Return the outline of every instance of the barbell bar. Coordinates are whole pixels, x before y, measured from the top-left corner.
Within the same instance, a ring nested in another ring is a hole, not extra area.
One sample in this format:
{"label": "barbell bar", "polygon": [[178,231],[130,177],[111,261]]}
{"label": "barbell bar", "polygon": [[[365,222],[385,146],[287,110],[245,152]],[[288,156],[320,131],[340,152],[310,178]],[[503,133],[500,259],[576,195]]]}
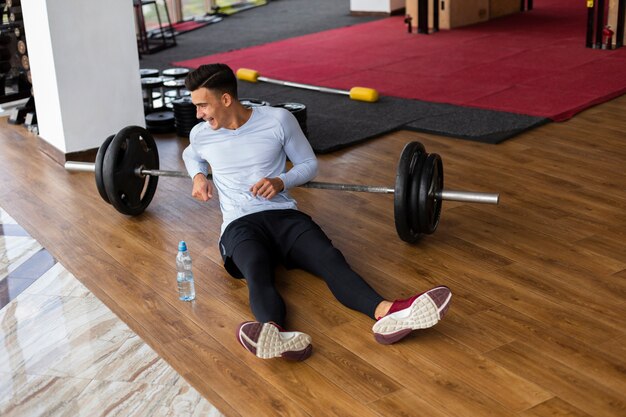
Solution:
{"label": "barbell bar", "polygon": [[[319,182],[311,181],[298,187],[330,190],[390,194],[394,194],[394,218],[397,232],[401,239],[410,243],[417,241],[422,234],[432,234],[436,229],[439,222],[443,200],[476,203],[499,204],[499,194],[491,193],[448,190],[443,189],[443,166],[441,158],[438,154],[428,154],[420,142],[410,142],[403,148],[397,170],[395,187]],[[103,199],[114,206],[119,212],[129,215],[140,215],[147,207],[155,193],[159,176],[189,178],[186,172],[159,169],[158,151],[153,136],[145,129],[138,126],[128,126],[106,139],[98,151],[95,163],[71,161],[65,162],[65,169],[69,171],[95,173],[97,189]],[[210,173],[207,178],[213,179]]]}
{"label": "barbell bar", "polygon": [[[339,191],[360,192],[384,194],[395,194],[395,189],[384,186],[360,185],[312,181],[298,186],[301,188],[321,189]],[[493,193],[461,191],[455,190],[441,190],[436,196],[438,199],[451,201],[490,204],[499,204],[499,194]],[[139,168],[135,174],[139,176],[159,176],[185,178],[189,178],[189,174],[183,171],[163,170],[159,170]],[[68,161],[64,164],[65,170],[76,172],[89,172],[94,173],[96,170],[96,164],[91,162]],[[208,174],[207,178],[211,180],[213,175]]]}
{"label": "barbell bar", "polygon": [[279,85],[310,90],[321,92],[348,96],[353,100],[373,103],[374,102],[378,101],[379,95],[377,90],[371,88],[354,86],[349,90],[344,90],[289,81],[274,79],[262,76],[256,70],[245,68],[239,68],[236,72],[236,77],[241,80],[255,83],[259,81]]}

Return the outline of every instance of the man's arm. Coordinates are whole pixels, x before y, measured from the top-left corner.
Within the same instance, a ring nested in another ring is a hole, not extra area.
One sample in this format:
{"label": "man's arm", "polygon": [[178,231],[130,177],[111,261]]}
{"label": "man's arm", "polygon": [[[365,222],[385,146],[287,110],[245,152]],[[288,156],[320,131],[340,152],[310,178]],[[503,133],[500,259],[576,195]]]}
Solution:
{"label": "man's arm", "polygon": [[195,199],[202,201],[208,201],[213,195],[213,188],[211,182],[207,179],[208,169],[208,163],[197,154],[190,144],[183,152],[183,160],[190,176],[193,180],[192,195]]}
{"label": "man's arm", "polygon": [[194,150],[191,144],[183,151],[182,156],[183,160],[188,173],[191,178],[195,178],[198,173],[202,173],[206,177],[208,174],[209,163],[205,160]]}
{"label": "man's arm", "polygon": [[301,185],[314,179],[318,172],[318,162],[308,140],[302,131],[295,117],[290,113],[288,113],[284,124],[285,134],[285,141],[284,148],[287,156],[293,165],[291,169],[278,177],[283,181],[285,190]]}
{"label": "man's arm", "polygon": [[287,111],[284,111],[281,125],[284,131],[284,149],[287,156],[293,165],[291,169],[285,173],[273,178],[263,178],[253,185],[250,190],[254,196],[258,196],[270,199],[282,191],[288,189],[298,186],[310,181],[317,175],[318,169],[317,159],[307,139],[301,129],[295,117]]}

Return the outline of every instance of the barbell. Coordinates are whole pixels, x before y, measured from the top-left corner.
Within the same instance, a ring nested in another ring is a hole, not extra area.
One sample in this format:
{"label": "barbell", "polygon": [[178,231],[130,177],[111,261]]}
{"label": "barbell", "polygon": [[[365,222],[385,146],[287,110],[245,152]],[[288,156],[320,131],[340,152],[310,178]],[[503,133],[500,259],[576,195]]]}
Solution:
{"label": "barbell", "polygon": [[[411,243],[416,242],[422,234],[433,234],[439,223],[443,200],[478,203],[499,204],[499,194],[475,192],[444,190],[443,185],[443,165],[441,157],[435,153],[427,153],[420,142],[409,142],[402,150],[396,174],[395,187],[319,182],[307,182],[299,187],[344,191],[394,194],[394,219],[397,233],[402,240]],[[128,126],[106,139],[98,150],[95,163],[67,161],[64,167],[69,171],[94,172],[98,192],[102,198],[120,212],[127,215],[139,215],[148,207],[155,193],[159,176],[190,178],[187,172],[160,170],[158,153],[156,143],[150,132],[140,126]]]}
{"label": "barbell", "polygon": [[376,89],[361,87],[353,87],[349,90],[344,90],[301,83],[275,79],[262,76],[256,70],[244,68],[239,68],[236,72],[237,79],[255,83],[259,81],[279,85],[304,89],[327,93],[342,95],[347,95],[353,100],[373,103],[374,102],[378,101],[379,95]]}

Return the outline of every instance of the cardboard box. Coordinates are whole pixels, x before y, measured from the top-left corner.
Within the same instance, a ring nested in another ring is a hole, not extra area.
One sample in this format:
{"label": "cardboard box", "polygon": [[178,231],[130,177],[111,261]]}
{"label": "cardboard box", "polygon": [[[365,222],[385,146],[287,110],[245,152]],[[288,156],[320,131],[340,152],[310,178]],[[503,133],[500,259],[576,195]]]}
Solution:
{"label": "cardboard box", "polygon": [[[490,14],[489,12],[490,0],[439,0],[439,29],[450,29],[482,22],[489,20]],[[418,22],[418,0],[406,0],[406,14],[411,15],[413,28],[417,28]],[[432,0],[429,0],[429,28],[433,28],[433,19]]]}
{"label": "cardboard box", "polygon": [[520,0],[490,0],[489,11],[490,19],[508,15],[520,12],[521,4]]}

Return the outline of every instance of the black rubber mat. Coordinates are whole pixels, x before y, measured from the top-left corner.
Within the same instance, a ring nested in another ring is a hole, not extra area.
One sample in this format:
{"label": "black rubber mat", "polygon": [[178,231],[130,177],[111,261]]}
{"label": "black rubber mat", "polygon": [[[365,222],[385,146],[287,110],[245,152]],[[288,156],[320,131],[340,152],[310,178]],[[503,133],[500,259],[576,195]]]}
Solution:
{"label": "black rubber mat", "polygon": [[304,104],[307,108],[307,121],[308,139],[316,153],[326,153],[350,146],[395,130],[406,129],[495,144],[510,138],[524,131],[545,124],[549,119],[509,113],[455,106],[451,105],[388,97],[381,97],[377,103],[368,103],[351,100],[348,96],[324,93],[264,83],[250,83],[239,81],[239,96],[264,100],[274,104],[285,102],[296,102]]}

